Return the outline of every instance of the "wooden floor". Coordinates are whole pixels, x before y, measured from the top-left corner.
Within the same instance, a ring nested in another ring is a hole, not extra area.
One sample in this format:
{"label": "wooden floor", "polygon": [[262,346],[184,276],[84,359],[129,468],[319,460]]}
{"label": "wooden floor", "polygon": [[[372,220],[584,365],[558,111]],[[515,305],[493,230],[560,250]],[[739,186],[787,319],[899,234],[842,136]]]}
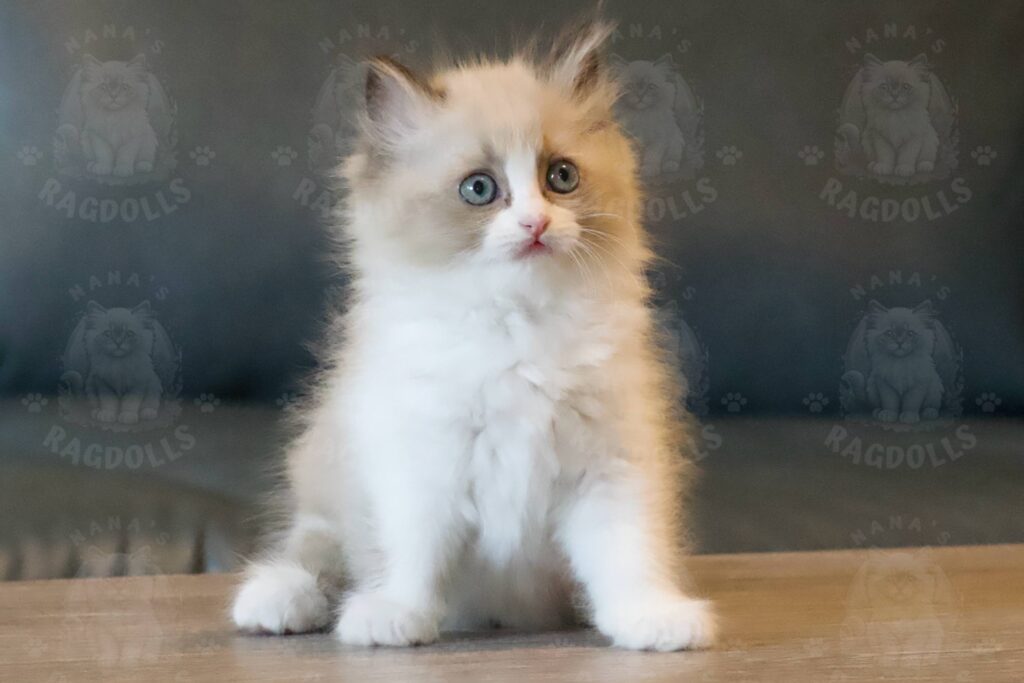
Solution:
{"label": "wooden floor", "polygon": [[703,556],[691,561],[699,589],[717,603],[723,624],[721,642],[712,651],[665,654],[627,652],[610,648],[595,632],[454,635],[433,646],[404,650],[344,648],[324,634],[280,638],[237,635],[224,617],[234,575],[150,577],[0,584],[0,681],[23,683],[34,681],[176,681],[353,681],[423,682],[550,681],[733,681],[812,682],[896,680],[967,683],[1024,681],[1024,545],[923,549]]}

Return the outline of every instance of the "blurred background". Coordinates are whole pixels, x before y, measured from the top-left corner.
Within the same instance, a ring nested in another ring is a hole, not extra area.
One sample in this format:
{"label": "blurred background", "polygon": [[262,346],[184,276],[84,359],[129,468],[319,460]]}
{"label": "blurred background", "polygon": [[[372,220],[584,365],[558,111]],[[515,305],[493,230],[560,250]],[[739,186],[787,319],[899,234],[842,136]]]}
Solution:
{"label": "blurred background", "polygon": [[[608,0],[607,14],[620,23],[608,61],[625,86],[618,115],[643,156],[647,222],[661,257],[650,274],[669,350],[691,388],[687,406],[702,419],[693,529],[700,553],[1024,541],[1024,234],[1022,3],[713,1],[631,3]],[[591,3],[348,0],[174,2],[108,0],[0,2],[0,424],[0,579],[229,570],[251,549],[260,527],[259,503],[286,437],[281,420],[316,362],[307,345],[318,339],[328,296],[344,284],[328,265],[325,218],[338,198],[323,175],[347,148],[364,55],[388,53],[413,67],[428,65],[436,48],[504,53],[523,36],[550,34]],[[920,78],[928,90],[926,109],[939,149],[902,175],[872,169],[861,145],[872,96],[863,95],[876,59],[893,63],[894,80]],[[112,332],[113,345],[144,343],[155,371],[135,416],[118,422],[93,414],[83,385],[115,350],[90,347],[82,322],[87,313]],[[869,327],[916,351],[885,360],[896,372],[917,358],[932,362],[940,388],[914,418],[887,420],[864,387],[880,356],[869,354]]]}

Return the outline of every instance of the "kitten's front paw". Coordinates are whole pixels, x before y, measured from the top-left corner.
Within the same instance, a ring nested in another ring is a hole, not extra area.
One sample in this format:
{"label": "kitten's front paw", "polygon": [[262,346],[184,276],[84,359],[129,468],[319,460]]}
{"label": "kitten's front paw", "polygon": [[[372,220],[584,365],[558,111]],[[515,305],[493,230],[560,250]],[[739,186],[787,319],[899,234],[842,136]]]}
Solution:
{"label": "kitten's front paw", "polygon": [[93,412],[93,417],[100,422],[109,423],[115,422],[117,419],[117,413],[112,410],[97,410]]}
{"label": "kitten's front paw", "polygon": [[140,417],[145,420],[151,420],[156,419],[158,413],[157,409],[151,408],[143,408],[140,412]]}
{"label": "kitten's front paw", "polygon": [[113,170],[113,175],[120,177],[128,177],[132,176],[134,172],[132,166],[128,165],[117,165]]}
{"label": "kitten's front paw", "polygon": [[920,420],[920,416],[918,412],[912,411],[905,411],[900,414],[899,418],[900,422],[907,424],[917,424]]}
{"label": "kitten's front paw", "polygon": [[679,171],[680,167],[679,161],[665,161],[661,169],[666,173],[674,173]]}
{"label": "kitten's front paw", "polygon": [[233,621],[242,630],[253,632],[267,632],[275,634],[301,633],[321,629],[329,623],[330,613],[328,600],[318,586],[316,579],[311,573],[295,565],[262,565],[255,568],[236,596],[232,610]]}
{"label": "kitten's front paw", "polygon": [[97,162],[89,162],[87,165],[87,170],[92,173],[98,175],[109,175],[113,170],[111,165],[109,164]]}
{"label": "kitten's front paw", "polygon": [[341,616],[335,629],[335,637],[344,644],[363,646],[405,646],[427,644],[436,641],[439,634],[437,618],[425,612],[414,610],[374,593],[357,593],[349,596],[343,606]]}
{"label": "kitten's front paw", "polygon": [[925,408],[921,414],[922,418],[926,420],[934,420],[939,417],[939,413],[937,409],[933,408]]}
{"label": "kitten's front paw", "polygon": [[125,411],[121,413],[118,417],[118,422],[128,425],[132,425],[138,423],[139,419],[138,413]]}
{"label": "kitten's front paw", "polygon": [[928,161],[920,161],[917,165],[917,171],[924,173],[929,173],[934,171],[935,166],[934,162]]}
{"label": "kitten's front paw", "polygon": [[888,175],[892,174],[893,170],[892,164],[888,164],[875,161],[877,162],[871,162],[868,166],[869,171],[878,175]]}
{"label": "kitten's front paw", "polygon": [[715,619],[709,602],[678,596],[648,600],[641,604],[596,615],[596,624],[599,630],[611,639],[616,646],[636,650],[674,651],[710,647],[715,637]]}
{"label": "kitten's front paw", "polygon": [[138,161],[135,165],[135,171],[142,173],[147,173],[153,171],[153,164],[148,161]]}
{"label": "kitten's front paw", "polygon": [[900,164],[895,167],[895,175],[902,177],[907,177],[912,176],[915,172],[915,167],[911,164]]}
{"label": "kitten's front paw", "polygon": [[883,409],[879,409],[874,412],[874,417],[879,420],[883,422],[895,422],[898,416],[896,412],[892,410]]}

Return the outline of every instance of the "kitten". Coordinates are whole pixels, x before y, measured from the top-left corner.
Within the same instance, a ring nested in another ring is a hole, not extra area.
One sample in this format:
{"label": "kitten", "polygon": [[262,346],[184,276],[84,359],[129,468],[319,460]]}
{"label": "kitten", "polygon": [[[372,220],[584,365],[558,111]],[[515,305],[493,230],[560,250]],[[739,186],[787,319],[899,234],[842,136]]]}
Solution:
{"label": "kitten", "polygon": [[85,346],[89,361],[88,375],[83,380],[79,372],[69,371],[61,377],[75,393],[84,392],[93,408],[92,418],[105,423],[137,424],[140,420],[151,420],[157,418],[163,386],[155,369],[151,352],[153,336],[150,304],[147,300],[132,309],[118,308],[106,309],[94,301],[87,303],[85,326]]}
{"label": "kitten", "polygon": [[[676,413],[677,398],[652,339],[652,316],[642,275],[649,254],[639,221],[640,201],[629,143],[612,118],[617,93],[600,56],[611,27],[594,23],[571,34],[540,66],[522,57],[457,66],[423,81],[389,58],[374,59],[368,71],[360,140],[341,170],[349,188],[344,224],[353,294],[339,328],[342,339],[289,457],[290,523],[274,553],[252,565],[234,601],[233,620],[243,630],[281,633],[309,631],[333,624],[337,639],[357,645],[409,645],[432,642],[442,629],[479,629],[496,623],[516,629],[557,628],[572,621],[574,589],[581,586],[589,606],[586,616],[617,645],[637,649],[674,650],[708,645],[715,629],[708,604],[685,593],[681,562],[681,496],[692,443]],[[331,608],[344,585],[337,618]]]}
{"label": "kitten", "polygon": [[857,371],[848,372],[843,378],[857,396],[873,410],[874,417],[884,422],[919,423],[921,419],[932,420],[937,419],[942,403],[943,385],[934,363],[935,332],[930,325],[935,312],[930,301],[925,301],[913,309],[897,307],[888,309],[873,299],[869,304],[868,323],[865,338],[871,369],[867,378]]}
{"label": "kitten", "polygon": [[619,104],[619,117],[625,127],[637,140],[643,153],[640,171],[645,178],[679,171],[686,142],[676,117],[677,77],[671,56],[667,55],[654,62],[640,60],[629,62],[615,56],[612,60],[622,86],[622,94]]}
{"label": "kitten", "polygon": [[930,118],[929,105],[931,94],[930,73],[927,58],[922,54],[908,62],[895,60],[883,62],[871,54],[866,54],[862,71],[861,96],[866,115],[865,130],[861,133],[854,124],[843,124],[839,134],[851,141],[859,138],[868,162],[867,170],[878,175],[908,177],[918,173],[931,173],[935,168],[939,145],[938,136]]}
{"label": "kitten", "polygon": [[98,175],[131,176],[137,172],[145,173],[153,170],[158,142],[147,113],[147,103],[149,95],[149,76],[144,55],[140,54],[128,62],[113,61],[101,62],[89,54],[85,56],[82,71],[81,94],[85,118],[81,142],[88,172]]}

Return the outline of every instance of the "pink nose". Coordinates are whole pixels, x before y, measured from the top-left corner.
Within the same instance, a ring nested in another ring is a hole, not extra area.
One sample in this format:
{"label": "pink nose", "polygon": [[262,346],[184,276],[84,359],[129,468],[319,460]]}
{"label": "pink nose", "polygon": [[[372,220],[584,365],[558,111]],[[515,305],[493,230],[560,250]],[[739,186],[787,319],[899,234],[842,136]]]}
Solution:
{"label": "pink nose", "polygon": [[520,220],[519,223],[523,228],[527,229],[534,238],[539,238],[546,230],[549,224],[550,220],[548,216],[543,214],[539,214],[534,216],[528,217]]}

